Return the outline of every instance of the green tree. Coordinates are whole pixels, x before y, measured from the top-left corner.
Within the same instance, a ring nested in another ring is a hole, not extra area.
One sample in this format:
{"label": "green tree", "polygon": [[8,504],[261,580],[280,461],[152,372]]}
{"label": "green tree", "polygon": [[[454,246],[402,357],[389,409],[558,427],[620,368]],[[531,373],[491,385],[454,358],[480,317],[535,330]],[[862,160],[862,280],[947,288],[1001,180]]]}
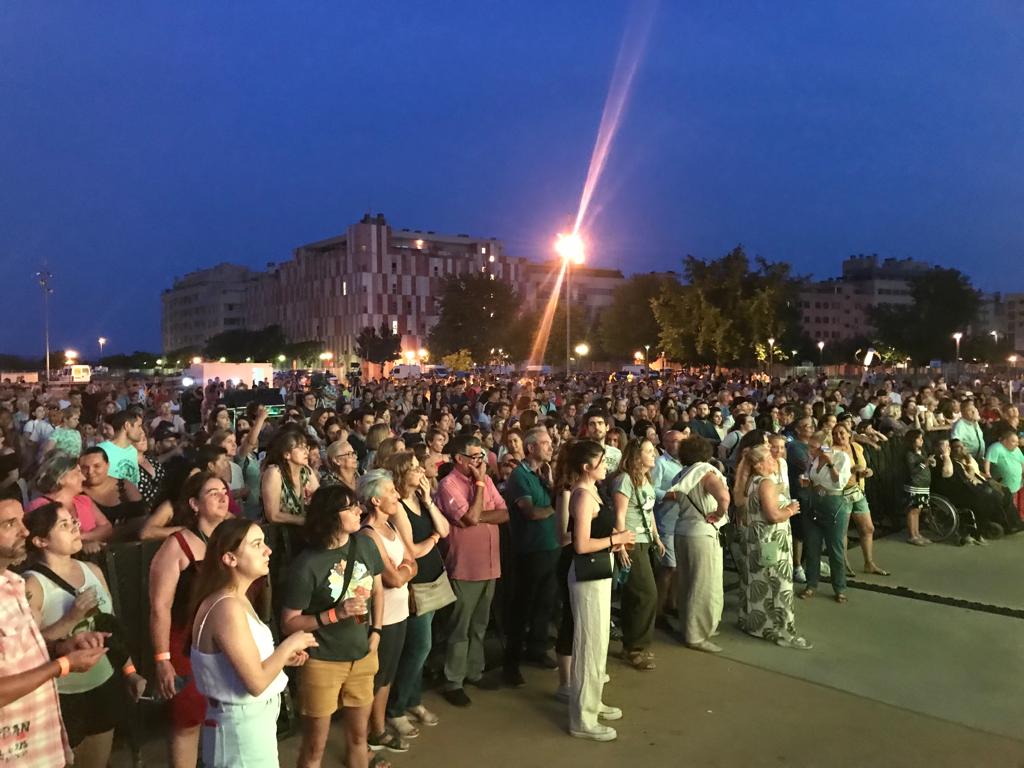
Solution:
{"label": "green tree", "polygon": [[461,349],[453,353],[441,357],[441,363],[452,371],[466,371],[472,368],[474,361],[468,349]]}
{"label": "green tree", "polygon": [[296,361],[299,367],[312,367],[321,365],[319,356],[324,350],[324,346],[323,342],[315,340],[307,340],[287,344],[279,354],[284,354],[289,365],[292,361]]}
{"label": "green tree", "polygon": [[631,360],[635,351],[647,345],[658,346],[660,327],[653,308],[653,303],[666,292],[680,289],[679,281],[666,275],[652,274],[637,274],[615,289],[611,305],[602,311],[599,320],[598,334],[602,351],[611,358]]}
{"label": "green tree", "polygon": [[919,362],[935,359],[951,359],[956,351],[951,334],[964,331],[976,319],[980,301],[979,294],[971,285],[968,277],[956,269],[934,267],[926,272],[915,276],[909,281],[913,304],[883,306],[874,311],[873,319],[877,339],[880,343],[900,350]]}
{"label": "green tree", "polygon": [[279,325],[272,325],[259,330],[237,329],[225,331],[215,335],[208,340],[203,351],[203,356],[209,359],[218,359],[222,357],[231,362],[242,362],[247,359],[258,362],[269,362],[275,360],[282,352],[287,342],[284,332]]}
{"label": "green tree", "polygon": [[684,261],[685,286],[663,286],[661,295],[652,302],[653,311],[659,325],[661,346],[670,357],[687,361],[720,364],[752,364],[757,358],[756,344],[765,344],[768,338],[775,338],[778,348],[793,349],[800,337],[798,303],[798,282],[790,273],[789,264],[771,262],[757,256],[753,270],[742,246],[738,246],[721,258],[707,262],[688,255]]}
{"label": "green tree", "polygon": [[399,357],[401,346],[401,337],[391,332],[386,323],[382,323],[379,331],[371,327],[365,327],[356,338],[357,353],[361,359],[380,365],[386,362],[392,361]]}
{"label": "green tree", "polygon": [[508,284],[481,273],[452,276],[446,280],[441,290],[439,319],[429,335],[429,348],[433,354],[443,356],[467,348],[475,360],[486,359],[492,347],[508,347],[518,313],[518,300],[515,290]]}

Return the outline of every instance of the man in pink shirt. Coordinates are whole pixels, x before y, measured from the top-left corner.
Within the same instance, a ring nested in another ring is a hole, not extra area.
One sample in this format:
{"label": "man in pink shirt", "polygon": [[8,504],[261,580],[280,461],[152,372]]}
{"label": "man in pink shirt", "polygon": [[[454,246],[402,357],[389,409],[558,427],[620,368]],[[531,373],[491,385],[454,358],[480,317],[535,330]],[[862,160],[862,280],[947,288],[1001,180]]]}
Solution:
{"label": "man in pink shirt", "polygon": [[487,474],[486,450],[479,439],[470,435],[458,435],[447,445],[455,467],[438,485],[436,503],[453,525],[448,540],[446,567],[456,599],[449,627],[450,632],[446,652],[444,697],[455,706],[468,706],[471,702],[463,687],[465,682],[481,686],[484,667],[484,642],[496,580],[501,574],[498,525],[509,520],[506,504]]}

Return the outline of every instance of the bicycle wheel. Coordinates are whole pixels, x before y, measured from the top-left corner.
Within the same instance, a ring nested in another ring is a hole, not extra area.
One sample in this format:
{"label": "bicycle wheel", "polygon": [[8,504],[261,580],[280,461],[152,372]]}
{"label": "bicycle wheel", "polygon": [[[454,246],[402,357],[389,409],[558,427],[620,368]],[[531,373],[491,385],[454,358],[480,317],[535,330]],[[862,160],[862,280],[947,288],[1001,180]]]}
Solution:
{"label": "bicycle wheel", "polygon": [[929,536],[933,541],[940,542],[950,539],[957,533],[959,523],[957,510],[953,504],[943,497],[931,493],[929,506],[922,510],[920,523],[922,528],[928,532]]}

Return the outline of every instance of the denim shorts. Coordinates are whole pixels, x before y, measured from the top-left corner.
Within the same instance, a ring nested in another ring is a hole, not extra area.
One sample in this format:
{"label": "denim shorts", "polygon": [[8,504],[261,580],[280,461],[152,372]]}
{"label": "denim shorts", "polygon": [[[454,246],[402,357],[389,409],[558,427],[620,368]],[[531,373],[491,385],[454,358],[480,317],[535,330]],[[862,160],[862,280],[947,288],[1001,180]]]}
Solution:
{"label": "denim shorts", "polygon": [[277,740],[277,722],[280,709],[280,695],[275,695],[263,700],[248,704],[209,703],[201,732],[201,755],[203,768],[275,768],[279,767]]}

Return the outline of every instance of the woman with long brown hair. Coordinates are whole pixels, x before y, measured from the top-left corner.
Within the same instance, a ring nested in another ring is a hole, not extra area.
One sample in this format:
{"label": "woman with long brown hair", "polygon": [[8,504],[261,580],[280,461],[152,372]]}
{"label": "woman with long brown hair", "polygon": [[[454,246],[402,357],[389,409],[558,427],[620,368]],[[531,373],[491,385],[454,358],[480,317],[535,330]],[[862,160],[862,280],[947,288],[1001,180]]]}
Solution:
{"label": "woman with long brown hair", "polygon": [[211,535],[195,583],[193,595],[191,658],[196,688],[209,701],[201,735],[202,764],[208,768],[278,766],[276,723],[280,709],[280,696],[289,681],[283,671],[284,666],[301,666],[308,657],[304,649],[317,645],[314,635],[306,631],[293,632],[275,649],[271,629],[258,618],[246,594],[253,582],[268,575],[270,550],[258,525],[244,518],[236,518],[221,523]]}
{"label": "woman with long brown hair", "polygon": [[659,560],[664,554],[665,548],[660,539],[653,515],[655,493],[651,478],[651,472],[657,459],[657,451],[653,443],[645,438],[635,438],[627,443],[617,472],[612,482],[613,499],[615,511],[615,530],[630,530],[636,535],[636,542],[631,552],[624,548],[617,553],[620,568],[629,572],[621,594],[621,612],[623,657],[637,670],[655,670],[653,653],[648,649],[652,641],[657,608],[657,590],[651,553],[658,555]]}
{"label": "woman with long brown hair", "polygon": [[[192,585],[198,565],[205,557],[207,543],[216,528],[228,515],[229,488],[223,479],[202,471],[186,481],[173,522],[182,527],[165,540],[153,558],[150,569],[150,632],[155,655],[158,690],[161,697],[170,700],[171,726],[170,761],[173,768],[195,768],[198,756],[199,728],[206,715],[206,700],[195,687],[190,660],[185,651],[189,644],[188,629],[191,619],[189,612]],[[179,690],[175,678],[183,678],[188,682]]]}

